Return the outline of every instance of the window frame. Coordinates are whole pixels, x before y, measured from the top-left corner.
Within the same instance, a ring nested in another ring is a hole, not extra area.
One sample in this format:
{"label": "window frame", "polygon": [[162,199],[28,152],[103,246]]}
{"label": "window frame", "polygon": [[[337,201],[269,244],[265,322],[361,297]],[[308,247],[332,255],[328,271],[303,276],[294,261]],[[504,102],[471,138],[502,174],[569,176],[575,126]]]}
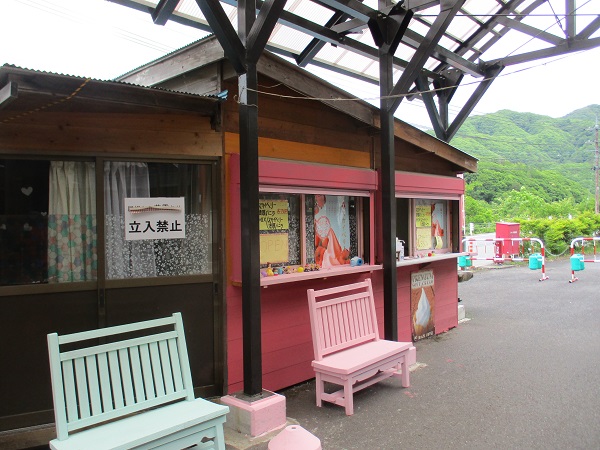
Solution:
{"label": "window frame", "polygon": [[[452,229],[451,225],[452,221],[451,212],[452,211],[450,199],[437,198],[423,198],[422,197],[409,199],[410,209],[410,225],[409,230],[411,234],[409,247],[413,255],[421,257],[428,256],[434,253],[439,254],[452,253],[452,237],[451,233]],[[427,200],[433,202],[444,201],[445,209],[445,218],[444,225],[446,244],[443,248],[439,249],[432,248],[424,249],[417,249],[417,236],[416,215],[417,201],[419,200]]]}
{"label": "window frame", "polygon": [[212,180],[211,187],[213,200],[212,217],[222,222],[222,194],[219,157],[211,157],[191,158],[187,156],[170,155],[166,157],[162,155],[143,155],[103,154],[94,153],[90,154],[54,153],[45,154],[41,152],[22,154],[0,151],[0,159],[23,160],[95,162],[96,179],[96,222],[97,273],[96,280],[80,281],[57,283],[38,283],[0,286],[0,297],[19,295],[85,291],[94,291],[105,288],[128,288],[140,286],[154,286],[202,283],[212,281],[220,277],[223,269],[221,257],[218,256],[221,248],[221,236],[222,230],[217,226],[212,226],[212,274],[205,274],[166,276],[148,278],[106,279],[105,266],[106,262],[105,255],[104,198],[104,161],[119,161],[157,163],[197,164],[210,166]]}
{"label": "window frame", "polygon": [[[311,188],[306,187],[300,188],[291,188],[286,186],[270,185],[261,185],[259,188],[259,194],[280,194],[299,195],[301,207],[300,210],[300,252],[301,266],[307,265],[308,253],[310,250],[307,239],[306,216],[306,195],[312,195],[349,196],[369,199],[369,204],[373,205],[374,197],[375,193],[371,192],[361,191],[327,189]],[[365,206],[362,200],[358,205],[357,218],[357,242],[359,254],[365,255],[364,265],[368,266],[374,257],[374,240],[372,235],[369,239],[369,249],[365,248],[365,241],[364,237],[365,233]],[[374,219],[373,208],[371,205],[369,216],[370,230],[373,230],[374,224]],[[348,265],[339,265],[340,269]]]}

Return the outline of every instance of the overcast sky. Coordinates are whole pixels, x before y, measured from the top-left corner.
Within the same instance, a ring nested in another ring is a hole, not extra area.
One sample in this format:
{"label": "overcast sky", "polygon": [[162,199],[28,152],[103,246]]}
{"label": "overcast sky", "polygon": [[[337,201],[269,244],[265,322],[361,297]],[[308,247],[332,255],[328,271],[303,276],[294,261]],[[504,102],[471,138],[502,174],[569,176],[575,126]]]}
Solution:
{"label": "overcast sky", "polygon": [[[110,79],[148,62],[204,36],[201,31],[171,23],[163,27],[152,24],[149,14],[142,13],[102,0],[1,0],[3,14],[0,24],[0,64],[8,63],[32,69],[103,79]],[[475,108],[474,114],[489,113],[504,109],[561,117],[576,109],[600,102],[600,49],[531,63],[533,68],[524,71],[524,66],[507,67]],[[430,127],[423,103],[404,101],[397,115],[405,121],[421,127]],[[355,80],[350,84],[331,72],[319,71],[319,75],[362,98],[377,96],[378,87],[362,87]],[[461,88],[456,95],[467,97],[469,88]]]}

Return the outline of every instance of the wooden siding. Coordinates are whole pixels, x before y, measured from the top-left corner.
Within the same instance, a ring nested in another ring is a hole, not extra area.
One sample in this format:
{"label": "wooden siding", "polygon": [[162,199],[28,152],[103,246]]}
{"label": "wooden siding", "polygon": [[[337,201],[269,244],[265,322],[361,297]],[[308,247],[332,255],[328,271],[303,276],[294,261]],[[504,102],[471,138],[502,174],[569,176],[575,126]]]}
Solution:
{"label": "wooden siding", "polygon": [[221,83],[219,65],[215,64],[197,69],[185,74],[185,76],[180,78],[172,79],[158,85],[162,89],[185,92],[200,95],[217,95],[221,90]]}
{"label": "wooden siding", "polygon": [[[369,153],[342,149],[320,145],[302,143],[269,138],[259,137],[259,156],[294,161],[315,162],[315,163],[336,165],[360,168],[370,168],[370,157]],[[224,132],[224,152],[227,154],[239,154],[240,150],[239,134],[230,132]]]}
{"label": "wooden siding", "polygon": [[[277,96],[282,95],[297,97],[302,95],[283,86],[278,86],[277,82],[270,79],[261,78],[259,82],[261,86],[277,86],[276,88],[261,87],[260,90],[275,94],[275,96],[263,94],[259,94],[258,108],[259,112],[259,137],[277,139],[284,141],[363,152],[369,155],[373,146],[372,129],[363,123],[320,102],[312,100],[302,100]],[[229,99],[223,106],[223,130],[238,134],[239,126],[238,104],[234,100],[237,96],[237,85],[228,81],[223,87],[229,90]]]}
{"label": "wooden siding", "polygon": [[45,112],[35,113],[8,121],[2,125],[0,136],[0,151],[5,152],[24,151],[49,153],[54,152],[93,153],[126,153],[130,156],[135,155],[152,155],[221,156],[222,142],[221,134],[211,129],[210,118],[192,115],[81,113],[64,113]]}

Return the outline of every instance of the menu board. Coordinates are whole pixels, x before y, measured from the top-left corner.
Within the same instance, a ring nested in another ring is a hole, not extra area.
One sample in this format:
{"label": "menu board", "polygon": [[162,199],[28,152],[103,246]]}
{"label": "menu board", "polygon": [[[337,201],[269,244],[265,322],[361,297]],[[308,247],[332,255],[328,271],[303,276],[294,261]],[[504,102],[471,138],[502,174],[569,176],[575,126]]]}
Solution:
{"label": "menu board", "polygon": [[423,250],[430,249],[432,245],[431,232],[431,227],[425,228],[417,228],[416,233],[416,242],[417,250]]}
{"label": "menu board", "polygon": [[259,231],[287,231],[289,228],[289,205],[287,200],[259,200]]}
{"label": "menu board", "polygon": [[428,203],[424,205],[416,205],[416,227],[419,228],[427,227],[431,227],[431,207]]}
{"label": "menu board", "polygon": [[289,204],[287,200],[281,200],[264,199],[259,200],[260,264],[265,264],[270,263],[274,264],[287,262],[289,259]]}
{"label": "menu board", "polygon": [[270,263],[273,264],[286,263],[289,259],[289,250],[288,233],[267,233],[263,234],[260,234],[260,264],[262,265]]}

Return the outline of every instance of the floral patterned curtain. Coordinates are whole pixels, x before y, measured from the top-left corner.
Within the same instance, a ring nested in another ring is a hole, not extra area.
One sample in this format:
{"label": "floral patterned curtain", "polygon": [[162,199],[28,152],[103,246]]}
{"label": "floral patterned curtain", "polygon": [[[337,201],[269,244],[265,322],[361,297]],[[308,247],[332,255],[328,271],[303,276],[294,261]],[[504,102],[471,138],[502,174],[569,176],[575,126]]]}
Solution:
{"label": "floral patterned curtain", "polygon": [[96,280],[97,275],[96,229],[95,184],[95,165],[91,162],[59,161],[50,162],[49,185],[48,234],[48,282],[70,282]]}

